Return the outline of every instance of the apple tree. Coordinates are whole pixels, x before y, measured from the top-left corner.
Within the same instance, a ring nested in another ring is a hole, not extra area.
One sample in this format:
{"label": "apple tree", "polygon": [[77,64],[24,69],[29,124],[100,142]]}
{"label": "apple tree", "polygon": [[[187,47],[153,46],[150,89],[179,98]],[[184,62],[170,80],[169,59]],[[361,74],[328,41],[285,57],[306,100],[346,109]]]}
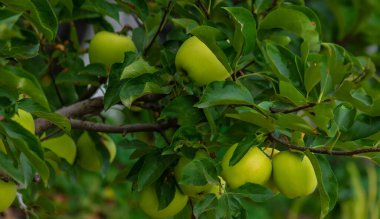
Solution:
{"label": "apple tree", "polygon": [[302,213],[314,217],[379,218],[380,197],[376,189],[379,185],[380,144],[380,78],[376,68],[380,66],[380,3],[376,1],[230,0],[114,0],[0,0],[0,212],[0,216],[18,212],[29,218],[139,218],[286,218],[296,218],[304,205],[310,208]]}

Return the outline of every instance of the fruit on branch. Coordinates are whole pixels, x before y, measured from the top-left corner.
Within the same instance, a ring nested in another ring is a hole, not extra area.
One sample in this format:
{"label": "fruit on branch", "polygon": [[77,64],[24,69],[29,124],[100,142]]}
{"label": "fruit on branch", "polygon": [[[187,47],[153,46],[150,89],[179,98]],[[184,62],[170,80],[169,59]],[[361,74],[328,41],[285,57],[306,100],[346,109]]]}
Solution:
{"label": "fruit on branch", "polygon": [[[78,157],[77,161],[79,166],[87,170],[97,172],[101,170],[102,164],[102,157],[100,153],[96,147],[96,143],[91,139],[90,135],[85,131],[78,139],[77,143]],[[112,162],[116,155],[116,146],[110,137],[103,133],[99,133],[100,137],[100,143],[105,147],[109,154],[109,161]]]}
{"label": "fruit on branch", "polygon": [[15,183],[11,182],[6,182],[0,179],[0,195],[1,193],[0,202],[0,212],[2,212],[8,208],[9,208],[12,203],[16,197],[17,189],[17,187]]}
{"label": "fruit on branch", "polygon": [[270,178],[272,170],[272,162],[265,153],[255,146],[250,148],[248,152],[234,165],[230,167],[229,163],[238,144],[233,144],[228,150],[224,156],[222,160],[222,177],[226,180],[227,184],[233,189],[237,188],[247,183],[252,183],[261,185],[265,185]]}
{"label": "fruit on branch", "polygon": [[180,212],[186,205],[188,201],[188,196],[185,195],[180,192],[178,188],[176,188],[175,194],[173,199],[169,204],[168,206],[162,209],[159,209],[159,201],[155,188],[152,186],[147,186],[141,191],[139,199],[139,204],[142,210],[148,215],[153,218],[165,218],[173,216]]}
{"label": "fruit on branch", "polygon": [[115,33],[105,31],[101,31],[96,34],[92,39],[89,46],[89,57],[91,63],[100,63],[105,65],[110,68],[113,63],[119,63],[123,62],[124,58],[124,53],[129,51],[134,52],[137,50],[132,40],[127,36],[119,35]]}
{"label": "fruit on branch", "polygon": [[[18,123],[27,130],[33,134],[35,133],[35,126],[34,122],[33,117],[30,113],[25,111],[21,109],[18,109],[17,113],[11,118],[14,121]],[[6,151],[4,143],[0,140],[0,152],[6,153]]]}
{"label": "fruit on branch", "polygon": [[[215,186],[215,184],[209,183],[202,185],[183,184],[182,185],[181,180],[184,174],[184,169],[191,161],[189,158],[185,157],[181,157],[178,162],[174,170],[175,177],[183,193],[191,197],[198,198],[198,199],[202,198],[204,194],[209,193],[210,193],[211,189]],[[208,157],[208,156],[207,152],[203,150],[198,150],[200,151],[197,151],[194,158],[196,159],[199,158],[204,158]]]}
{"label": "fruit on branch", "polygon": [[317,180],[314,169],[308,157],[301,153],[287,151],[283,151],[274,156],[273,161],[273,180],[276,186],[282,194],[290,198],[294,198],[311,194],[315,189],[317,185]]}
{"label": "fruit on branch", "polygon": [[41,143],[42,147],[46,148],[50,150],[55,153],[55,154],[61,158],[65,159],[69,164],[73,164],[77,154],[77,149],[76,145],[74,141],[69,135],[65,134],[62,135],[58,137],[50,138],[42,142]]}
{"label": "fruit on branch", "polygon": [[175,64],[178,71],[183,71],[187,73],[189,77],[193,80],[199,85],[205,85],[211,82],[216,81],[222,81],[229,77],[229,73],[223,65],[208,47],[199,39],[195,35],[185,41],[180,47],[175,58]]}

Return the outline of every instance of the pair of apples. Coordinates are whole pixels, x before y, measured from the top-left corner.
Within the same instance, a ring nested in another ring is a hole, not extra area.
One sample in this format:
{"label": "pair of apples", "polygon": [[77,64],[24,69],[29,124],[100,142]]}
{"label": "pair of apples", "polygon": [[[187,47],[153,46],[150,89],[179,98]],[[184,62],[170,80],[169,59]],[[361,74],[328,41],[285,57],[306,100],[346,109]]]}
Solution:
{"label": "pair of apples", "polygon": [[241,159],[239,162],[232,166],[228,165],[238,144],[236,144],[229,148],[222,160],[222,175],[229,186],[233,189],[237,188],[247,183],[252,183],[270,187],[273,190],[278,190],[283,194],[289,198],[293,198],[310,195],[317,186],[317,180],[314,169],[308,157],[303,154],[298,152],[282,151],[281,152],[272,148],[267,148],[263,151],[254,145]]}
{"label": "pair of apples", "polygon": [[[178,50],[175,60],[176,68],[180,71],[187,73],[190,78],[195,81],[196,84],[201,85],[205,85],[213,81],[222,81],[231,75],[210,49],[200,40],[194,36],[185,41]],[[124,52],[136,52],[136,48],[132,40],[128,37],[105,31],[101,31],[96,34],[91,41],[89,47],[89,57],[91,63],[99,63],[103,64],[109,68],[112,64],[124,62]]]}

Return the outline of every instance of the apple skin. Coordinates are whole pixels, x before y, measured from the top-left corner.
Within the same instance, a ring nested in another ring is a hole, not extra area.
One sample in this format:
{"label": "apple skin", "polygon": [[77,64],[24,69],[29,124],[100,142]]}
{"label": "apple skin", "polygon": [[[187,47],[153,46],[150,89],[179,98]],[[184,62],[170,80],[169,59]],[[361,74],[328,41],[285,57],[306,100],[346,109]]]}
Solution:
{"label": "apple skin", "polygon": [[69,135],[65,134],[62,135],[58,137],[50,138],[42,142],[41,143],[42,147],[46,148],[50,150],[56,154],[58,156],[66,160],[68,163],[73,164],[75,160],[77,153],[77,149],[76,145],[74,141]]}
{"label": "apple skin", "polygon": [[[177,181],[183,193],[191,197],[200,199],[202,198],[204,194],[209,193],[210,191],[214,186],[214,184],[196,185],[179,184],[182,177],[184,167],[191,161],[189,158],[185,157],[181,157],[178,162],[178,163],[174,169],[174,174]],[[207,152],[203,151],[204,150],[200,150],[196,152],[195,158],[199,158],[206,157],[208,156]]]}
{"label": "apple skin", "polygon": [[276,186],[280,192],[289,198],[294,198],[311,194],[317,186],[317,180],[314,169],[308,157],[300,153],[287,151],[283,151],[274,156],[273,161],[273,180]]}
{"label": "apple skin", "polygon": [[117,150],[117,148],[114,142],[110,136],[104,133],[98,133],[100,136],[100,140],[102,143],[106,148],[109,153],[109,161],[110,163],[113,162],[116,156]]}
{"label": "apple skin", "polygon": [[9,208],[12,203],[16,197],[17,191],[17,187],[15,183],[11,182],[7,182],[0,180],[0,192],[1,196],[0,201],[0,212],[2,212]]}
{"label": "apple skin", "polygon": [[191,79],[195,81],[197,85],[205,85],[211,82],[216,81],[224,81],[230,75],[223,65],[208,47],[200,40],[194,36],[185,41],[180,47],[176,55],[175,59],[175,63],[177,70],[181,71],[185,71]]}
{"label": "apple skin", "polygon": [[[21,109],[18,109],[17,113],[11,118],[14,121],[18,123],[26,129],[33,134],[35,133],[35,126],[33,118],[33,116],[29,113]],[[1,139],[0,142],[0,152],[2,152],[5,154],[7,153],[5,147],[5,146]]]}
{"label": "apple skin", "polygon": [[228,150],[224,156],[222,160],[222,176],[226,181],[229,186],[233,189],[235,189],[247,183],[252,183],[261,185],[265,185],[270,178],[272,170],[272,165],[271,161],[264,152],[263,152],[257,147],[253,147],[242,157],[240,161],[233,166],[229,166],[230,160],[238,144],[233,144]]}
{"label": "apple skin", "polygon": [[100,63],[105,65],[110,68],[112,64],[116,63],[120,63],[124,61],[124,53],[129,51],[136,52],[136,48],[132,40],[128,36],[124,36],[114,33],[105,31],[101,31],[96,34],[92,39],[89,46],[89,53],[90,63]]}
{"label": "apple skin", "polygon": [[[279,193],[279,191],[274,182],[273,177],[273,173],[270,178],[265,185],[267,187],[271,189],[273,193]],[[279,150],[268,147],[263,150],[267,156],[271,157],[272,158],[280,152]],[[273,171],[273,161],[272,163],[272,173]]]}
{"label": "apple skin", "polygon": [[85,132],[78,138],[77,143],[77,149],[78,155],[77,164],[84,169],[90,171],[96,172],[100,171],[100,170],[102,166],[102,159],[101,155],[96,148],[95,142],[93,141],[87,132]]}
{"label": "apple skin", "polygon": [[166,208],[159,210],[158,211],[159,205],[159,203],[157,195],[154,187],[152,186],[147,186],[141,191],[139,199],[139,204],[142,210],[148,215],[153,218],[165,218],[173,216],[180,212],[186,205],[188,201],[188,196],[185,195],[180,192],[178,188],[176,188],[176,190],[175,195],[173,199]]}

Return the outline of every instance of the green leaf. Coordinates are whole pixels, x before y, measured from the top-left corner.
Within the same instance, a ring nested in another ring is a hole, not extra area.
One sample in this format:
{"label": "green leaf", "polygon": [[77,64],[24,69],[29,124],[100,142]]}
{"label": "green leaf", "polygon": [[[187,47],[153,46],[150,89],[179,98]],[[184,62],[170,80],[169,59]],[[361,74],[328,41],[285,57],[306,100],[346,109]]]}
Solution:
{"label": "green leaf", "polygon": [[193,106],[195,104],[196,100],[193,96],[178,96],[165,107],[162,111],[160,115],[160,119],[171,118],[176,118],[179,125],[194,125],[198,123],[203,119],[202,112],[198,109]]}
{"label": "green leaf", "polygon": [[227,105],[231,104],[244,105],[253,105],[253,98],[251,94],[247,88],[240,84],[230,81],[216,81],[207,85],[199,102],[195,106],[199,108],[206,108],[211,106],[220,105]]}
{"label": "green leaf", "polygon": [[157,180],[172,163],[176,160],[176,156],[171,155],[161,156],[160,154],[156,153],[152,153],[147,155],[146,156],[143,163],[143,164],[140,169],[138,174],[137,181],[137,190],[140,191],[146,186],[150,185]]}
{"label": "green leaf", "polygon": [[107,77],[107,72],[105,66],[101,64],[97,63],[92,63],[87,65],[80,71],[79,71],[77,75],[88,75],[100,77]]}
{"label": "green leaf", "polygon": [[71,132],[71,125],[69,119],[64,116],[60,114],[53,112],[47,111],[47,110],[36,103],[31,99],[25,99],[19,102],[20,109],[21,108],[27,111],[40,118],[41,118],[45,119],[54,124],[64,131],[68,134],[72,133]]}
{"label": "green leaf", "polygon": [[255,46],[256,38],[256,22],[251,12],[245,8],[239,7],[223,7],[231,16],[235,22],[235,29],[234,38],[232,43],[235,49],[239,56],[247,54],[253,51]]}
{"label": "green leaf", "polygon": [[347,132],[343,133],[345,134],[345,138],[353,140],[364,138],[368,137],[380,131],[380,116],[374,117],[369,116],[362,114],[358,115],[357,115],[352,125]]}
{"label": "green leaf", "polygon": [[233,191],[232,193],[237,196],[244,198],[247,198],[254,202],[264,202],[274,197],[277,194],[275,194],[268,188],[260,185],[249,183],[247,183]]}
{"label": "green leaf", "polygon": [[347,103],[342,103],[336,107],[334,111],[334,113],[335,121],[341,131],[345,132],[349,130],[352,126],[353,125],[356,114],[356,108],[354,108],[351,104]]}
{"label": "green leaf", "polygon": [[93,11],[100,13],[103,17],[103,15],[107,15],[116,20],[117,21],[119,21],[119,9],[117,5],[116,4],[112,4],[106,1],[102,0],[86,0],[84,4],[83,4],[81,8],[86,10]]}
{"label": "green leaf", "polygon": [[232,156],[229,162],[229,166],[233,166],[239,162],[249,150],[253,147],[257,147],[258,141],[257,142],[257,137],[254,135],[250,136],[248,136],[240,141],[236,147]]}
{"label": "green leaf", "polygon": [[315,134],[315,130],[302,118],[301,117],[294,114],[284,114],[280,113],[282,114],[277,114],[277,116],[276,125],[280,128],[285,128],[298,131],[314,134]]}
{"label": "green leaf", "polygon": [[158,71],[158,69],[152,66],[142,58],[140,58],[138,59],[127,66],[124,69],[121,75],[120,80],[124,79],[135,78],[144,74],[148,74],[154,73]]}
{"label": "green leaf", "polygon": [[315,155],[307,151],[306,153],[310,160],[314,168],[317,177],[318,183],[318,189],[320,196],[321,205],[321,209],[320,218],[325,218],[328,214],[335,206],[338,199],[338,182],[336,177],[330,166],[328,160],[322,155]]}
{"label": "green leaf", "polygon": [[217,175],[217,171],[214,163],[212,159],[208,157],[203,157],[201,158],[195,158],[188,163],[183,167],[183,169],[180,181],[178,182],[179,184],[190,185],[195,185],[199,186],[208,184],[212,184],[216,182]]}
{"label": "green leaf", "polygon": [[228,117],[241,120],[242,121],[254,124],[260,127],[266,128],[270,131],[274,130],[275,127],[273,118],[266,116],[252,108],[244,106],[240,106],[242,107],[236,107],[235,109],[238,113],[233,114],[231,113],[226,114],[226,117]]}
{"label": "green leaf", "polygon": [[280,95],[288,99],[294,104],[298,106],[306,103],[306,100],[302,93],[289,82],[284,81],[280,81],[279,86],[280,91]]}
{"label": "green leaf", "polygon": [[259,27],[259,31],[270,30],[278,28],[292,32],[303,38],[304,41],[301,46],[302,50],[302,56],[305,58],[309,51],[318,52],[320,48],[319,29],[318,27],[319,23],[318,17],[309,9],[305,7],[297,6],[281,6],[274,10],[269,13],[261,22]]}
{"label": "green leaf", "polygon": [[168,86],[163,86],[163,83],[159,76],[150,74],[145,74],[135,78],[129,80],[121,87],[120,92],[120,99],[123,104],[124,105],[129,108],[130,108],[134,100],[135,100],[147,94],[167,94],[170,92],[171,88]]}
{"label": "green leaf", "polygon": [[178,26],[184,29],[185,29],[186,33],[190,33],[195,27],[199,26],[199,25],[195,20],[187,18],[173,18],[171,19],[173,23],[173,24]]}
{"label": "green leaf", "polygon": [[57,32],[58,24],[57,18],[55,13],[49,1],[47,0],[19,0],[15,1],[11,0],[0,0],[1,3],[5,4],[5,6],[11,10],[18,12],[24,12],[24,16],[31,20],[37,27],[45,36],[49,40],[53,40],[55,37]]}
{"label": "green leaf", "polygon": [[176,190],[176,183],[174,179],[173,178],[169,178],[169,180],[165,180],[165,177],[164,180],[160,180],[155,184],[155,188],[158,200],[159,206],[158,205],[158,210],[161,210],[165,208],[171,203],[175,196]]}
{"label": "green leaf", "polygon": [[327,63],[326,57],[319,54],[311,54],[307,57],[306,68],[306,69],[304,73],[305,89],[306,89],[307,93],[310,93],[313,88],[321,81],[321,78],[322,72],[327,71]]}
{"label": "green leaf", "polygon": [[302,91],[304,90],[303,79],[300,71],[298,66],[301,66],[301,62],[300,58],[287,49],[281,46],[274,44],[267,40],[264,44],[265,54],[264,52],[265,57],[271,68],[276,77],[281,81],[291,82],[298,90]]}
{"label": "green leaf", "polygon": [[26,183],[23,171],[18,167],[14,166],[12,159],[10,159],[10,156],[0,152],[0,172],[4,173],[12,178],[22,185],[26,185],[24,184]]}
{"label": "green leaf", "polygon": [[10,89],[14,89],[19,91],[32,97],[35,101],[49,111],[49,105],[45,95],[39,84],[35,82],[36,80],[34,76],[22,70],[17,68],[10,67],[8,68],[1,68],[0,71],[1,78],[0,82],[0,86],[4,87],[8,87]]}
{"label": "green leaf", "polygon": [[22,36],[5,41],[0,41],[0,56],[6,57],[7,58],[12,57],[18,60],[26,59],[31,58],[37,55],[39,51],[40,46],[39,41],[35,34],[29,31],[24,30],[19,33],[23,35]]}
{"label": "green leaf", "polygon": [[18,29],[14,27],[14,26],[19,19],[22,14],[20,13],[13,13],[9,11],[5,10],[1,10],[0,17],[0,40],[8,40],[15,37],[20,38],[22,38],[22,36]]}

